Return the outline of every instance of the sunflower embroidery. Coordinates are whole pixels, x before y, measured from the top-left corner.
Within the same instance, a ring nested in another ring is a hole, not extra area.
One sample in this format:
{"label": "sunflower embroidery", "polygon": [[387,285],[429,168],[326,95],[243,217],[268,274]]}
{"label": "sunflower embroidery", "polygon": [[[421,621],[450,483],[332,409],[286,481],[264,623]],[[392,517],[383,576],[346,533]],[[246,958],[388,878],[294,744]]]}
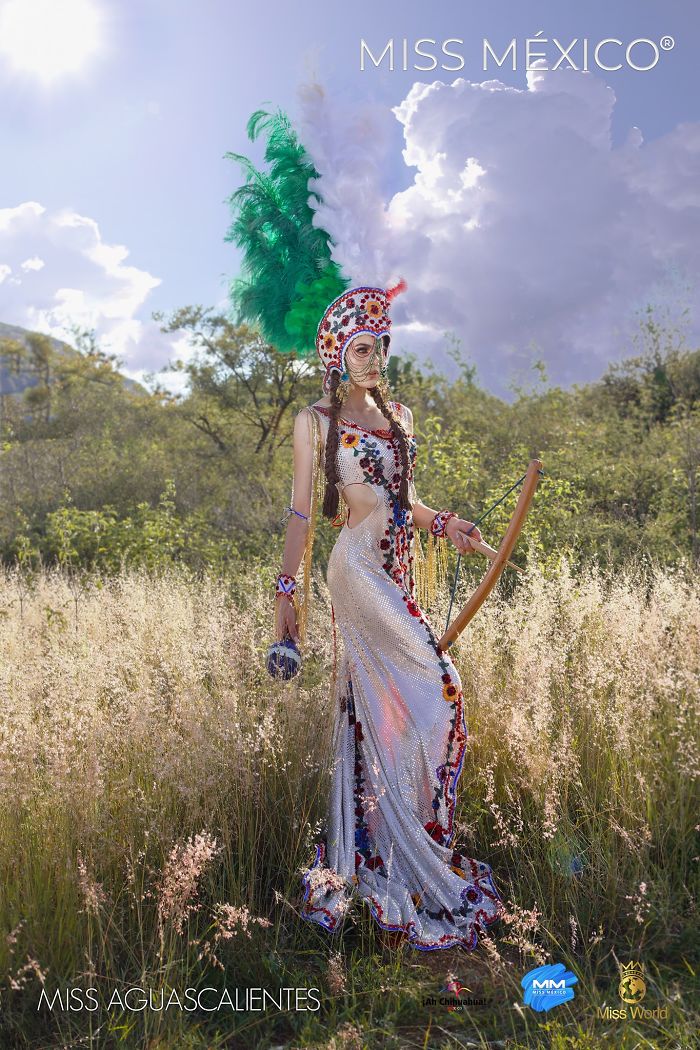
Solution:
{"label": "sunflower embroidery", "polygon": [[443,698],[449,702],[453,702],[456,698],[458,694],[458,690],[456,686],[452,683],[448,683],[443,686],[442,692]]}
{"label": "sunflower embroidery", "polygon": [[323,347],[326,352],[330,352],[335,348],[336,344],[336,339],[333,333],[328,332],[323,339]]}
{"label": "sunflower embroidery", "polygon": [[359,436],[356,434],[348,432],[343,432],[341,439],[341,444],[346,448],[353,448],[359,444]]}
{"label": "sunflower embroidery", "polygon": [[369,316],[377,318],[382,315],[382,305],[375,299],[368,299],[365,305],[365,311]]}

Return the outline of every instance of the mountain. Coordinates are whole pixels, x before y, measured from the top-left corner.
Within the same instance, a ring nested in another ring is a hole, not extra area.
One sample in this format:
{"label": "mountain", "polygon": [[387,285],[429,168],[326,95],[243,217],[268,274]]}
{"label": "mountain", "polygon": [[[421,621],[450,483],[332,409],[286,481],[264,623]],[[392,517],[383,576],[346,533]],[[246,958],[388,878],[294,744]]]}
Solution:
{"label": "mountain", "polygon": [[[29,387],[36,385],[38,381],[37,377],[27,372],[17,371],[9,364],[2,354],[3,342],[12,341],[27,347],[30,336],[44,334],[30,331],[19,326],[0,322],[0,395],[7,394],[18,394]],[[58,354],[67,357],[79,355],[79,351],[68,344],[54,337],[46,335],[52,350]],[[124,387],[135,393],[140,393],[148,396],[148,391],[140,383],[127,377],[121,376]]]}

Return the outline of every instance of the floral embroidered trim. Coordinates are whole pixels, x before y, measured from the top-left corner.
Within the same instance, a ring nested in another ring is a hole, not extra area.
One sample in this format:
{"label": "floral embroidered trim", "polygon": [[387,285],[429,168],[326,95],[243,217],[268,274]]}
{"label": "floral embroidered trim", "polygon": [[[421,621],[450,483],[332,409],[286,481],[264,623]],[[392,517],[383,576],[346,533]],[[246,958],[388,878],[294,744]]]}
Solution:
{"label": "floral embroidered trim", "polygon": [[[359,430],[364,434],[375,435],[386,438],[390,441],[394,441],[394,435],[390,428],[386,428],[368,429],[357,423],[339,416],[337,421],[343,424]],[[315,405],[314,408],[330,418],[330,409],[326,406]],[[396,402],[388,402],[395,407],[401,409],[401,404]],[[408,438],[414,437],[414,433],[406,431]]]}
{"label": "floral embroidered trim", "polygon": [[[316,846],[314,859],[312,863],[304,874],[302,880],[305,890],[302,908],[300,913],[303,918],[315,921],[331,932],[335,931],[338,921],[338,916],[334,915],[330,910],[320,905],[313,904],[311,900],[312,889],[318,891],[319,883],[323,884],[325,874],[328,873],[328,883],[334,882],[334,873],[324,867],[326,852],[326,843],[322,840]],[[329,884],[326,889],[326,893],[332,892]]]}
{"label": "floral embroidered trim", "polygon": [[412,579],[411,564],[413,557],[410,553],[413,536],[412,513],[400,508],[398,498],[401,478],[398,449],[393,444],[394,468],[389,479],[385,474],[382,454],[378,441],[367,435],[360,437],[342,430],[339,440],[340,447],[351,451],[354,457],[359,457],[359,466],[363,469],[363,483],[381,486],[386,489],[390,505],[390,513],[384,533],[384,538],[378,542],[384,558],[382,565],[385,571],[403,591],[410,592]]}
{"label": "floral embroidered trim", "polygon": [[[349,727],[354,727],[354,738],[355,750],[353,795],[355,819],[355,873],[363,865],[370,870],[378,870],[378,874],[386,878],[383,858],[378,853],[373,857],[368,826],[366,822],[363,790],[365,782],[363,757],[361,745],[363,738],[362,723],[356,719],[352,681],[348,676],[345,699]],[[358,882],[358,876],[354,875],[354,881]]]}
{"label": "floral embroidered trim", "polygon": [[[444,763],[435,770],[437,782],[431,806],[436,818],[425,825],[426,831],[441,845],[450,846],[454,833],[453,822],[456,803],[456,789],[461,772],[468,738],[464,714],[464,704],[463,691],[453,682],[451,661],[447,654],[438,651],[437,639],[428,619],[411,594],[404,592],[403,599],[410,614],[418,619],[426,630],[428,642],[436,654],[442,673],[442,698],[453,705],[453,716],[450,721],[447,752]],[[446,819],[444,824],[437,819],[441,804],[446,808]]]}
{"label": "floral embroidered trim", "polygon": [[[459,854],[454,854],[453,859],[458,858],[460,868],[458,872],[465,879],[464,864],[470,865],[470,873],[478,881],[465,888],[459,895],[463,903],[457,914],[464,915],[474,911],[470,935],[466,937],[456,933],[445,933],[437,941],[421,940],[411,935],[415,932],[416,921],[410,920],[404,924],[392,924],[382,921],[384,911],[378,899],[372,894],[359,898],[369,905],[372,916],[383,930],[406,933],[410,946],[420,950],[436,950],[461,945],[470,951],[476,949],[478,942],[478,931],[496,922],[502,916],[503,906],[499,907],[497,913],[490,915],[482,908],[474,910],[474,906],[487,898],[497,904],[502,902],[491,877],[491,869]],[[302,879],[305,889],[304,902],[300,913],[303,919],[316,922],[332,934],[337,929],[339,916],[334,915],[328,908],[311,903],[312,881],[329,887],[325,892],[332,892],[340,877],[334,872],[323,867],[326,854],[325,842],[321,841],[316,847],[314,860]],[[410,895],[418,912],[427,910],[430,918],[452,918],[455,913],[446,908],[433,912],[419,906],[423,898],[419,892]]]}

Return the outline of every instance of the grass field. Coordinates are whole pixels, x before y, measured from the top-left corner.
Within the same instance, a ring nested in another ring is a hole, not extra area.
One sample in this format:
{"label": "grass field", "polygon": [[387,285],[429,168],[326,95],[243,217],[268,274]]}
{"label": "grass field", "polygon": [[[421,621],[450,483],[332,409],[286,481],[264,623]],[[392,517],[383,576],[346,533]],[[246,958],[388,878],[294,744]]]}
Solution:
{"label": "grass field", "polygon": [[[81,583],[47,571],[30,580],[11,573],[0,581],[0,917],[0,1048],[117,1047],[310,1047],[358,1050],[363,1047],[693,1047],[697,1023],[698,713],[700,694],[700,586],[679,572],[630,570],[609,578],[594,569],[575,579],[565,565],[554,579],[533,568],[511,601],[491,599],[452,651],[464,681],[470,742],[460,782],[456,844],[491,864],[508,912],[474,953],[388,948],[366,908],[358,902],[335,937],[299,918],[301,879],[324,813],[332,713],[328,685],[332,654],[328,596],[319,577],[303,676],[286,686],[267,678],[262,657],[270,639],[271,589],[252,574],[231,588],[219,580],[133,573]],[[128,1008],[118,1006],[129,988],[142,988],[157,1007],[175,991],[186,1007],[185,989],[208,989],[206,1005],[258,988],[310,990],[300,1009],[150,1009],[131,991]],[[527,971],[544,961],[565,963],[578,977],[574,999],[540,1015],[524,1004],[520,980]],[[620,965],[642,962],[647,994],[639,1005],[657,1016],[620,1018]],[[438,1001],[451,978],[477,1003],[452,1011]],[[429,615],[443,625],[442,606]]]}

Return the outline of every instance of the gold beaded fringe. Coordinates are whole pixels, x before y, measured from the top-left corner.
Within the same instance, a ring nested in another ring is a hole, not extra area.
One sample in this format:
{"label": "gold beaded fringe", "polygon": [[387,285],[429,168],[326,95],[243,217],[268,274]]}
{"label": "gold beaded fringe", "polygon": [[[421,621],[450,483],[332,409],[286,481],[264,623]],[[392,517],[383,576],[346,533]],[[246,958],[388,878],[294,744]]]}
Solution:
{"label": "gold beaded fringe", "polygon": [[447,580],[448,570],[448,558],[447,543],[444,537],[436,538],[432,533],[428,532],[427,541],[427,555],[423,550],[418,528],[414,524],[414,576],[416,588],[416,599],[419,606],[425,610],[429,609],[434,603],[439,592]]}
{"label": "gold beaded fringe", "polygon": [[303,577],[302,594],[300,600],[295,593],[295,605],[297,612],[297,624],[301,643],[305,641],[311,593],[311,572],[313,548],[319,500],[323,500],[325,476],[323,470],[323,440],[317,414],[310,408],[312,435],[312,447],[313,451],[312,462],[311,497],[308,525],[304,552],[302,561],[303,567]]}

